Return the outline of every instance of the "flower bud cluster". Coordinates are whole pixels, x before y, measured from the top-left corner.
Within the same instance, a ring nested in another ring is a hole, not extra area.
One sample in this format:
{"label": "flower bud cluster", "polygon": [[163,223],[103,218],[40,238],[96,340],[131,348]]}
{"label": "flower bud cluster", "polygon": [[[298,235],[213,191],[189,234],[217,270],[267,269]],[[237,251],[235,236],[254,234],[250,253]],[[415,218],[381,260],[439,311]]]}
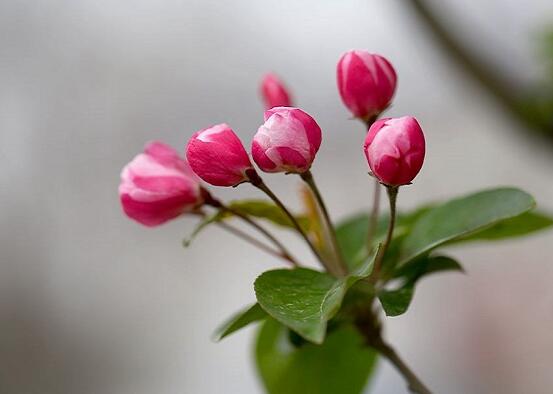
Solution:
{"label": "flower bud cluster", "polygon": [[[244,146],[229,124],[222,123],[198,131],[190,138],[185,150],[186,161],[172,148],[160,142],[152,142],[122,170],[119,191],[123,211],[131,218],[147,226],[155,226],[201,207],[206,194],[200,180],[215,186],[236,186],[245,182],[259,183],[260,179]],[[364,146],[364,152],[373,175],[383,184],[394,186],[409,184],[419,172],[424,161],[425,143],[423,131],[414,117],[388,118],[373,122],[390,104],[396,89],[396,72],[388,60],[381,56],[363,51],[355,50],[345,53],[339,60],[336,74],[339,93],[345,105],[353,115],[370,125]],[[251,145],[251,158],[262,171],[270,173],[278,172],[303,174],[310,170],[322,141],[322,131],[315,119],[302,109],[293,107],[289,93],[280,79],[274,74],[267,74],[262,81],[260,90],[265,106],[264,121],[253,137]]]}

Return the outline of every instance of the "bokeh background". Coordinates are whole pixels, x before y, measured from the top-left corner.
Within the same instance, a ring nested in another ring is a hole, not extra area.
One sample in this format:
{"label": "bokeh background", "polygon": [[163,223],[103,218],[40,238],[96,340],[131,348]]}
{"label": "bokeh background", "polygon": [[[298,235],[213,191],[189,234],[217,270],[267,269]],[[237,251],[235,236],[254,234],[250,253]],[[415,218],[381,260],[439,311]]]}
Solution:
{"label": "bokeh background", "polygon": [[[0,9],[0,394],[98,394],[261,393],[251,355],[252,327],[215,345],[209,338],[214,328],[230,314],[254,300],[252,284],[257,274],[279,263],[215,228],[201,235],[189,250],[182,249],[181,240],[191,230],[195,219],[181,219],[156,229],[146,229],[122,216],[117,196],[119,171],[150,139],[161,139],[182,150],[193,131],[215,123],[226,121],[248,142],[263,119],[256,86],[264,71],[276,71],[292,88],[296,102],[318,120],[324,131],[324,141],[313,170],[336,219],[368,208],[371,187],[361,149],[364,131],[342,106],[335,85],[335,65],[342,51],[362,47],[389,57],[399,72],[399,89],[390,115],[415,114],[427,133],[428,154],[424,169],[413,186],[403,189],[398,205],[405,210],[429,199],[440,199],[495,185],[516,185],[534,194],[541,208],[553,212],[553,143],[526,131],[528,127],[513,117],[442,49],[406,0],[332,1],[195,1],[1,0]],[[553,386],[553,263],[552,231],[512,242],[458,247],[450,252],[466,264],[468,275],[446,274],[425,280],[418,288],[414,302],[407,315],[387,320],[387,337],[436,393],[550,393]],[[451,32],[492,69],[515,86],[539,86],[546,71],[540,61],[540,36],[553,22],[553,3],[549,0],[434,0],[429,3]],[[382,362],[371,387],[376,393],[405,393],[404,381],[389,364]],[[266,178],[291,206],[297,207],[298,179],[274,175]],[[235,190],[215,190],[225,199],[259,195],[243,185]],[[305,260],[310,253],[291,235],[281,234]]]}

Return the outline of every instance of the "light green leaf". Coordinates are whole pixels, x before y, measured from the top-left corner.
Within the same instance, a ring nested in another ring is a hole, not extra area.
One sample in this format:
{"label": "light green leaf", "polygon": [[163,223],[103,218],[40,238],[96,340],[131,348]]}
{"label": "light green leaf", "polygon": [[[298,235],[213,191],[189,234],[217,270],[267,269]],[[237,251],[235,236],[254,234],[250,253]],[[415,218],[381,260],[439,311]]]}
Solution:
{"label": "light green leaf", "polygon": [[326,273],[304,268],[286,269],[279,269],[265,272],[256,279],[254,286],[257,299],[262,308],[270,315],[308,340],[319,344],[323,342],[326,334],[327,323],[339,310],[346,292],[355,282],[369,275],[372,270],[375,255],[373,255],[353,274],[344,278],[337,279]]}
{"label": "light green leaf", "polygon": [[459,242],[477,241],[480,240],[489,241],[524,236],[553,226],[553,218],[544,213],[531,211],[522,214],[513,218],[504,220],[496,224],[489,228],[464,238],[459,239]]}
{"label": "light green leaf", "polygon": [[378,293],[378,297],[385,312],[387,316],[391,316],[391,317],[400,315],[406,312],[413,297],[414,291],[414,286],[408,285],[395,290],[382,290]]}
{"label": "light green leaf", "polygon": [[429,210],[416,222],[403,242],[402,251],[402,263],[408,262],[441,245],[476,233],[499,223],[504,220],[513,218],[532,209],[535,205],[533,198],[528,194],[518,189],[512,188],[499,188],[480,192],[453,200]]}
{"label": "light green leaf", "polygon": [[272,319],[268,319],[262,326],[258,336],[255,350],[257,367],[267,392],[273,394],[358,394],[362,393],[375,369],[377,358],[376,352],[363,344],[363,338],[352,326],[343,326],[330,333],[322,346],[309,343],[296,347],[290,342],[288,330],[281,324]]}
{"label": "light green leaf", "polygon": [[258,321],[263,320],[267,317],[267,313],[262,309],[258,303],[255,304],[239,312],[230,318],[217,329],[213,336],[214,341],[219,341],[231,334],[250,324]]}

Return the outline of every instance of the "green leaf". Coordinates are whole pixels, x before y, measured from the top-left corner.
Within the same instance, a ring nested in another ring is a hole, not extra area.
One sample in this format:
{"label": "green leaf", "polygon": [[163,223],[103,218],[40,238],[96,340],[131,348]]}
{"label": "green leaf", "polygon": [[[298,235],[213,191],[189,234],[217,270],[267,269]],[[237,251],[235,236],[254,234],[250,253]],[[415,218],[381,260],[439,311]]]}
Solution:
{"label": "green leaf", "polygon": [[[234,201],[229,204],[230,208],[246,215],[267,220],[279,226],[295,229],[294,225],[282,210],[278,206],[271,202],[263,200],[242,200],[240,201]],[[308,220],[303,216],[297,216],[296,218],[303,228],[307,228],[309,225]]]}
{"label": "green leaf", "polygon": [[306,343],[299,347],[295,347],[289,340],[288,329],[271,318],[263,323],[257,338],[255,353],[257,366],[267,392],[271,394],[356,394],[362,393],[375,369],[377,358],[376,352],[363,344],[363,338],[352,326],[343,326],[330,333],[324,344],[320,345]]}
{"label": "green leaf", "polygon": [[532,212],[534,211],[524,213],[516,217],[502,221],[489,228],[459,240],[461,242],[484,240],[498,240],[508,238],[524,236],[547,228],[553,226],[553,218],[541,212]]}
{"label": "green leaf", "polygon": [[214,341],[219,341],[231,334],[250,324],[264,319],[267,317],[267,313],[262,309],[258,303],[255,304],[237,313],[230,318],[217,329],[213,336]]}
{"label": "green leaf", "polygon": [[316,343],[322,343],[326,332],[327,321],[337,312],[340,302],[338,289],[335,278],[325,273],[303,268],[290,270],[282,269],[265,272],[256,280],[254,286],[258,302],[270,315],[292,329],[305,338]]}
{"label": "green leaf", "polygon": [[443,244],[468,236],[497,224],[504,220],[512,218],[530,210],[536,205],[533,198],[528,194],[518,189],[512,188],[500,188],[480,192],[453,200],[431,209],[420,218],[414,225],[404,241],[402,249],[402,263],[406,263]]}
{"label": "green leaf", "polygon": [[270,315],[308,340],[319,344],[323,342],[326,334],[327,323],[339,310],[346,292],[355,282],[369,275],[372,270],[375,255],[373,255],[353,274],[341,279],[337,279],[326,273],[304,268],[286,269],[279,269],[265,272],[256,279],[254,286],[257,299],[262,308]]}
{"label": "green leaf", "polygon": [[410,285],[405,286],[395,290],[382,290],[378,293],[378,297],[385,312],[387,316],[391,316],[391,317],[400,315],[406,312],[413,297],[414,291],[414,286]]}
{"label": "green leaf", "polygon": [[425,255],[408,263],[395,270],[393,278],[402,278],[403,284],[396,289],[392,290],[380,290],[377,295],[385,311],[387,316],[397,316],[406,312],[412,300],[416,283],[422,278],[434,273],[449,271],[457,271],[464,272],[462,266],[455,260],[446,256],[429,256]]}
{"label": "green leaf", "polygon": [[394,274],[394,278],[405,277],[409,283],[413,283],[422,277],[430,274],[447,271],[455,271],[464,272],[464,270],[460,263],[452,258],[445,256],[425,256],[400,267]]}

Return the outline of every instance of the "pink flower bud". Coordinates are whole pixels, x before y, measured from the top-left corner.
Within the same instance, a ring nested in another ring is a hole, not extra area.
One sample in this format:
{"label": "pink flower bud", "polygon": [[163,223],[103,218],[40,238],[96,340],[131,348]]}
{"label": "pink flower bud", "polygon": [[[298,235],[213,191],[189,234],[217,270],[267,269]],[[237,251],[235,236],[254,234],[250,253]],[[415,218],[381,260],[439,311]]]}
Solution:
{"label": "pink flower bud", "polygon": [[301,173],[309,170],[321,143],[321,129],[312,117],[300,109],[291,107],[276,107],[264,112],[265,123],[258,130],[252,142],[252,155],[254,160],[261,169],[266,172],[286,172]]}
{"label": "pink flower bud", "polygon": [[222,123],[196,132],[189,141],[187,146],[186,155],[188,161],[192,169],[201,179],[210,184],[217,186],[234,186],[248,180],[247,170],[253,169],[251,162],[240,140],[229,125]]}
{"label": "pink flower bud", "polygon": [[352,50],[344,54],[340,59],[337,66],[337,80],[339,92],[343,102],[348,109],[352,112],[354,116],[362,119],[367,120],[379,114],[389,106],[395,91],[397,78],[395,71],[391,64],[382,56],[359,50]]}
{"label": "pink flower bud", "polygon": [[187,164],[174,149],[160,142],[152,142],[146,145],[144,152],[138,155],[122,169],[119,191],[120,200],[124,211],[129,217],[146,226],[155,226],[163,223],[193,209],[202,203],[201,188],[200,183]]}
{"label": "pink flower bud", "polygon": [[290,95],[285,86],[278,76],[272,73],[267,73],[263,78],[261,82],[261,93],[266,109],[268,109],[279,106],[292,106],[292,101]]}
{"label": "pink flower bud", "polygon": [[406,116],[399,118],[389,118],[376,121],[370,128],[365,140],[364,151],[373,174],[385,185],[402,185],[409,184],[419,172],[423,164],[425,153],[425,141],[422,129],[414,117]]}

